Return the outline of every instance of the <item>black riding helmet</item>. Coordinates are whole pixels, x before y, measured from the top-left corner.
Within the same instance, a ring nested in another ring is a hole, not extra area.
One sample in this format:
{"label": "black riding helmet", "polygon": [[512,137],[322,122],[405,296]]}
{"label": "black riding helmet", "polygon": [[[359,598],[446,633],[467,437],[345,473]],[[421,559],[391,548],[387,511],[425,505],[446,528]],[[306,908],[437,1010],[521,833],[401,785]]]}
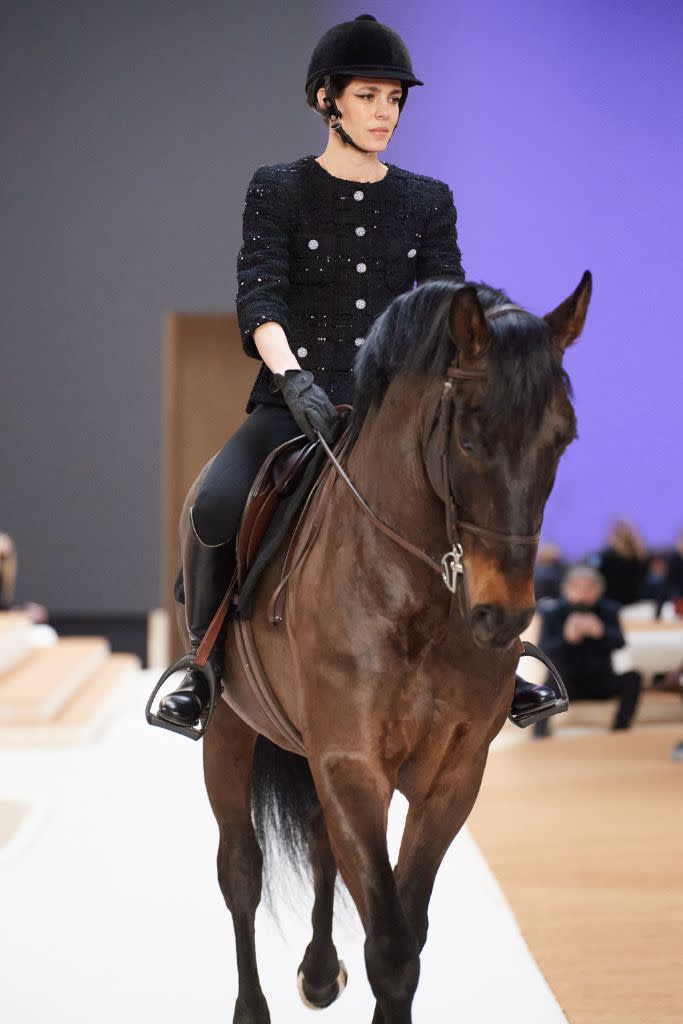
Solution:
{"label": "black riding helmet", "polygon": [[[342,116],[332,95],[331,76],[336,75],[399,80],[407,87],[425,84],[415,77],[407,48],[398,34],[369,14],[364,14],[351,21],[338,24],[327,31],[315,46],[309,64],[305,87],[307,93],[311,83],[320,79],[325,89],[324,102],[330,114],[330,123],[343,141],[362,151],[366,152],[351,139],[340,123]],[[399,102],[399,112],[403,107],[408,96],[405,90]]]}

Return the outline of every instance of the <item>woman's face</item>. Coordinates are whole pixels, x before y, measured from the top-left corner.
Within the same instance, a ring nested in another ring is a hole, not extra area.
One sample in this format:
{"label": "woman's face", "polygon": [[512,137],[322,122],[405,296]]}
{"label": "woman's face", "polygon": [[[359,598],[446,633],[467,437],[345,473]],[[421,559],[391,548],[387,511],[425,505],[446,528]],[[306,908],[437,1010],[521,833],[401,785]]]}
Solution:
{"label": "woman's face", "polygon": [[[372,151],[382,151],[388,144],[399,117],[399,103],[402,93],[400,81],[363,78],[354,78],[348,84],[342,93],[335,101],[342,115],[342,125],[351,137],[364,149]],[[318,94],[318,104],[323,107],[324,89],[319,89]]]}

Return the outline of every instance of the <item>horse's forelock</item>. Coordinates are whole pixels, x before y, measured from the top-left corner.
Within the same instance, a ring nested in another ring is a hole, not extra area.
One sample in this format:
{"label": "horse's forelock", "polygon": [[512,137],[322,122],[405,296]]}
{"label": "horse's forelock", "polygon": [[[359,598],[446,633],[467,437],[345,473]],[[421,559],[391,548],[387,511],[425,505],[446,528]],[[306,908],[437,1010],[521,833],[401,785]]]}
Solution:
{"label": "horse's forelock", "polygon": [[566,386],[566,380],[547,325],[544,320],[527,313],[508,312],[505,316],[490,321],[491,342],[488,355],[488,377],[481,414],[485,431],[499,433],[503,431],[518,439],[522,436],[536,433],[559,385]]}
{"label": "horse's forelock", "polygon": [[[373,324],[354,364],[355,382],[350,446],[354,445],[369,410],[380,405],[392,380],[398,375],[421,374],[443,379],[456,351],[448,322],[453,296],[465,283],[448,279],[433,279],[395,298]],[[554,349],[546,321],[531,314],[511,311],[490,321],[491,343],[488,355],[488,378],[482,415],[488,431],[536,431],[559,384],[571,395],[569,383]],[[503,292],[483,283],[475,283],[478,299],[484,309],[514,301]]]}

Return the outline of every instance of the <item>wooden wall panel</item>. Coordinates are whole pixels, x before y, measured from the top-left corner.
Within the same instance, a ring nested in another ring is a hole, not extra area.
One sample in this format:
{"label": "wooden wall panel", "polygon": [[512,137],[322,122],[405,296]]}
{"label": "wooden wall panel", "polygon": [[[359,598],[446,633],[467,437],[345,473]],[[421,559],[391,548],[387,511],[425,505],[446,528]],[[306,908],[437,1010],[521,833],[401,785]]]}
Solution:
{"label": "wooden wall panel", "polygon": [[177,633],[173,588],[180,559],[178,522],[187,491],[205,462],[220,448],[245,418],[244,408],[260,363],[244,355],[241,345],[236,315],[172,312],[165,318],[163,348],[163,443],[162,498],[160,541],[162,548],[162,602],[169,614],[169,657],[174,659],[184,651]]}

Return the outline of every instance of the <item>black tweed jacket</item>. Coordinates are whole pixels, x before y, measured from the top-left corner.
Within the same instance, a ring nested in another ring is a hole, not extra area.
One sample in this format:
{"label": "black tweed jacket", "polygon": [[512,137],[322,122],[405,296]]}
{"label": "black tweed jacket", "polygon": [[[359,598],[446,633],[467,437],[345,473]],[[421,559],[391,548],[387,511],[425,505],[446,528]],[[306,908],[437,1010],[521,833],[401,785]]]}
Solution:
{"label": "black tweed jacket", "polygon": [[[280,323],[301,366],[314,372],[315,379],[335,404],[352,403],[354,359],[372,323],[395,296],[430,278],[444,276],[461,281],[465,279],[457,240],[456,213],[452,190],[445,182],[389,164],[384,179],[369,184],[349,181],[330,175],[311,154],[294,161],[258,167],[248,186],[243,217],[243,241],[238,255],[236,308],[245,353],[260,359],[252,333],[257,326],[270,320]],[[249,413],[257,403],[284,404],[280,394],[271,390],[272,373],[262,362],[246,408]]]}

